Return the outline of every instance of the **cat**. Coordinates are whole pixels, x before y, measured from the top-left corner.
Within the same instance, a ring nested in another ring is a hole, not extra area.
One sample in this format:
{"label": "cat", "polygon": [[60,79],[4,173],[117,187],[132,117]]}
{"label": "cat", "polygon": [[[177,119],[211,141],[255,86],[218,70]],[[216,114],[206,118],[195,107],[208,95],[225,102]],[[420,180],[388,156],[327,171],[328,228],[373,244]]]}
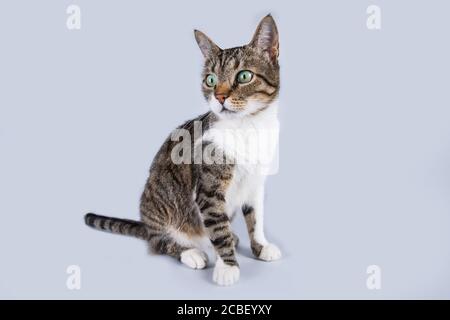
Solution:
{"label": "cat", "polygon": [[214,249],[216,260],[212,280],[219,285],[231,285],[239,280],[240,271],[236,256],[237,237],[231,230],[230,223],[236,212],[242,212],[246,222],[252,252],[259,260],[272,261],[281,258],[281,252],[277,246],[267,241],[263,231],[264,189],[266,174],[250,169],[259,167],[258,163],[250,165],[236,161],[238,151],[234,144],[225,143],[220,134],[224,130],[260,129],[278,131],[277,102],[280,88],[279,45],[279,34],[274,20],[270,14],[261,19],[250,44],[223,50],[202,32],[194,29],[195,38],[204,57],[202,91],[210,109],[207,113],[187,122],[176,129],[186,131],[194,137],[196,123],[201,127],[201,138],[188,143],[194,150],[210,148],[212,156],[224,153],[229,161],[205,162],[195,162],[194,156],[185,153],[194,163],[188,161],[179,163],[173,160],[174,149],[180,142],[173,139],[173,135],[166,140],[153,160],[147,182],[141,198],[140,209],[141,221],[113,218],[88,213],[85,217],[85,223],[89,226],[100,230],[137,237],[146,241],[155,253],[170,255],[192,269],[202,269],[207,266],[208,256],[203,248],[208,245]]}

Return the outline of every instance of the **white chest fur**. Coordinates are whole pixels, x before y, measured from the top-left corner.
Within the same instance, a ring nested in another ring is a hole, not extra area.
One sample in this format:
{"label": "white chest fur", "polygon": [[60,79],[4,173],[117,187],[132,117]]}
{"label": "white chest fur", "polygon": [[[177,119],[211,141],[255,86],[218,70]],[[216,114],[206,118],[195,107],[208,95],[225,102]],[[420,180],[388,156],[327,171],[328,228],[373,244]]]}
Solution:
{"label": "white chest fur", "polygon": [[277,115],[277,105],[271,105],[265,110],[253,116],[248,116],[244,118],[232,119],[223,119],[217,122],[204,134],[203,139],[210,141],[226,155],[226,159],[234,164],[234,175],[229,187],[226,195],[227,213],[231,215],[244,204],[248,204],[263,189],[266,175],[275,173],[278,167],[278,153],[279,123]]}

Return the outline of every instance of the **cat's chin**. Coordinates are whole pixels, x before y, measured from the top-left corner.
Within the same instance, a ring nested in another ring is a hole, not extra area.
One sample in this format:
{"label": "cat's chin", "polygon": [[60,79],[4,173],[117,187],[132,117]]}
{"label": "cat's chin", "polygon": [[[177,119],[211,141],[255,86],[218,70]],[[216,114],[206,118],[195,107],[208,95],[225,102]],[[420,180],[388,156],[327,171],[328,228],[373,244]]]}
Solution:
{"label": "cat's chin", "polygon": [[218,111],[213,110],[213,111],[219,119],[237,119],[241,118],[245,116],[246,115],[241,112],[236,111],[230,111],[226,109]]}
{"label": "cat's chin", "polygon": [[230,106],[220,104],[217,100],[213,100],[209,102],[209,107],[219,119],[235,119],[240,118],[244,115],[242,111],[236,111],[230,108]]}

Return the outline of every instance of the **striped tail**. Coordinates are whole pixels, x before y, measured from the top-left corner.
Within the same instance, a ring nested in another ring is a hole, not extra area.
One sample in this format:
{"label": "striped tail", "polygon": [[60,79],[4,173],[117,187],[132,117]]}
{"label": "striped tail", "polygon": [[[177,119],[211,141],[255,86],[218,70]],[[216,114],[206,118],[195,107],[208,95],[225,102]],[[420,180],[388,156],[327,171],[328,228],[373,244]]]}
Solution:
{"label": "striped tail", "polygon": [[115,218],[98,215],[91,213],[89,213],[84,216],[86,225],[98,230],[135,237],[141,239],[145,240],[149,240],[149,233],[144,223],[137,221],[132,220]]}

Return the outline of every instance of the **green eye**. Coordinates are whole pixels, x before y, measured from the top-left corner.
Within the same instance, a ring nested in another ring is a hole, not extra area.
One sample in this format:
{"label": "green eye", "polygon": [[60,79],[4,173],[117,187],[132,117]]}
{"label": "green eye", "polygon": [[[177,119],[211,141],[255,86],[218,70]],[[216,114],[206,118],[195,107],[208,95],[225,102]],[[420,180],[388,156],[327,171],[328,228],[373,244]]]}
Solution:
{"label": "green eye", "polygon": [[247,83],[251,81],[253,77],[253,73],[251,71],[245,70],[240,72],[239,72],[237,76],[237,81],[242,84],[243,83]]}
{"label": "green eye", "polygon": [[214,74],[211,74],[207,75],[207,76],[205,80],[206,85],[209,87],[214,87],[217,83],[217,76]]}

